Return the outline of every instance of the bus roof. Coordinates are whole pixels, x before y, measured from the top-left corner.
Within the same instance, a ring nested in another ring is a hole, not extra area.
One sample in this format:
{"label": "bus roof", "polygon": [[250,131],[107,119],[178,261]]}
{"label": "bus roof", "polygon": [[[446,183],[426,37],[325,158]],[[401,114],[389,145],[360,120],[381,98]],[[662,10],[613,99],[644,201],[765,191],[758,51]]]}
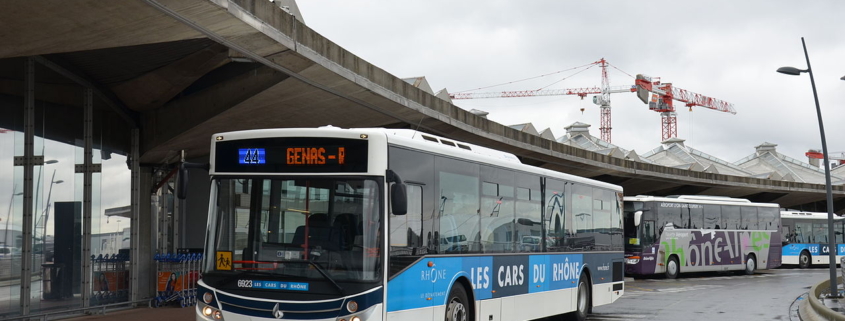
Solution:
{"label": "bus roof", "polygon": [[675,202],[718,205],[758,206],[769,207],[779,207],[779,205],[774,203],[755,203],[746,199],[717,196],[693,195],[652,196],[647,195],[639,195],[635,196],[628,196],[624,197],[624,201],[657,202]]}
{"label": "bus roof", "polygon": [[[828,218],[828,213],[820,212],[808,212],[793,210],[781,210],[781,218],[790,218],[813,219],[818,219],[820,220]],[[834,219],[837,220],[845,219],[845,217],[834,214]]]}
{"label": "bus roof", "polygon": [[456,158],[470,160],[483,163],[542,175],[566,180],[572,182],[583,183],[622,192],[621,186],[607,183],[569,174],[524,164],[513,154],[500,151],[481,146],[445,138],[409,129],[382,129],[388,136],[388,142],[392,144],[435,153]]}
{"label": "bus roof", "polygon": [[293,136],[316,137],[329,134],[333,131],[339,133],[350,134],[385,135],[389,144],[401,146],[455,158],[468,160],[562,179],[572,182],[578,182],[622,192],[622,188],[616,185],[577,176],[533,166],[522,164],[518,157],[513,154],[496,150],[481,146],[433,135],[410,129],[362,128],[351,128],[347,129],[333,126],[324,126],[317,128],[283,128],[250,130],[216,133],[211,136],[213,143],[219,135],[225,137],[229,140],[248,139],[270,137]]}

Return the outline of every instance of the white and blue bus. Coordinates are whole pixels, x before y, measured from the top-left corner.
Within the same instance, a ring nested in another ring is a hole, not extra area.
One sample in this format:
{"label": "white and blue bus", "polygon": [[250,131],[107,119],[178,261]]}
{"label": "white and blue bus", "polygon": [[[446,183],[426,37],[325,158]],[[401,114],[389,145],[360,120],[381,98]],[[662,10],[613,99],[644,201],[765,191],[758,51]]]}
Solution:
{"label": "white and blue bus", "polygon": [[220,133],[212,136],[210,173],[212,183],[203,275],[198,287],[197,320],[320,320],[345,321],[398,320],[528,320],[560,315],[583,321],[594,306],[612,303],[624,294],[624,272],[622,220],[622,189],[618,186],[527,165],[511,154],[405,129],[347,129],[325,127],[313,129],[272,129]]}
{"label": "white and blue bus", "polygon": [[[828,213],[805,212],[793,210],[781,210],[783,245],[782,251],[783,265],[797,265],[801,268],[807,268],[815,264],[829,264],[829,244]],[[843,236],[845,232],[845,218],[834,214],[834,225],[836,249],[835,255],[837,264],[845,252],[845,240]]]}

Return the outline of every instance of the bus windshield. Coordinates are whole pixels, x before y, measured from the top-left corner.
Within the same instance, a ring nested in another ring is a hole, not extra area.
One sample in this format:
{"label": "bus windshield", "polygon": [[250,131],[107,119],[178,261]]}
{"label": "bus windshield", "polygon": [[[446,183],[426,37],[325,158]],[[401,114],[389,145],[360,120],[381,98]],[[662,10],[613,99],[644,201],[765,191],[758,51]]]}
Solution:
{"label": "bus windshield", "polygon": [[630,251],[635,249],[639,249],[643,245],[642,240],[641,226],[635,226],[634,215],[635,212],[644,210],[644,202],[625,202],[624,205],[623,217],[624,225],[625,249]]}
{"label": "bus windshield", "polygon": [[379,242],[382,211],[379,182],[371,179],[336,179],[311,177],[306,179],[230,178],[214,179],[218,190],[214,218],[209,235],[209,250],[216,253],[214,262],[208,262],[206,273],[266,275],[294,279],[327,279],[333,283],[343,281],[380,281],[382,251]]}

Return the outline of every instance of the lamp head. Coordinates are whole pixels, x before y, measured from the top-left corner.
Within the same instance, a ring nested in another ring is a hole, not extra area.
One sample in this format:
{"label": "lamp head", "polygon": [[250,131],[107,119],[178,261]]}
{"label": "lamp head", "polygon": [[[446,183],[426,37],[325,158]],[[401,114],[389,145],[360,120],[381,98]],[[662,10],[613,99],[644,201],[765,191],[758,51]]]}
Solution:
{"label": "lamp head", "polygon": [[781,67],[777,69],[777,72],[790,75],[800,75],[800,73],[805,72],[808,70],[804,70],[798,69],[794,67]]}

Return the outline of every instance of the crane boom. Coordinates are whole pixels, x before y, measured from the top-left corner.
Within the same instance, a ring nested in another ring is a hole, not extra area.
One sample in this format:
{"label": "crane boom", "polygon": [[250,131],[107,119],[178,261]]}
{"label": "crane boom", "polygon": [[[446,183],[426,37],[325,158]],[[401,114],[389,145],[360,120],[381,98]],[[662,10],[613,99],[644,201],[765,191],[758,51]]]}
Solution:
{"label": "crane boom", "polygon": [[[652,82],[650,78],[646,76],[644,78],[635,80],[636,86],[641,89],[660,95],[661,99],[666,105],[666,111],[674,111],[672,100],[684,102],[688,107],[699,106],[723,112],[728,112],[732,114],[736,114],[733,104],[714,98],[695,93],[687,90],[676,87],[669,83]],[[665,111],[661,109],[656,111]]]}
{"label": "crane boom", "polygon": [[736,114],[733,104],[728,102],[706,96],[675,87],[672,87],[673,97],[677,101],[685,102],[687,107],[698,106],[724,112],[728,112],[732,114]]}
{"label": "crane boom", "polygon": [[[662,129],[662,140],[666,140],[672,137],[677,137],[677,122],[675,110],[673,102],[675,100],[682,102],[691,109],[694,106],[699,106],[727,113],[736,114],[733,104],[717,99],[699,94],[683,89],[674,86],[670,83],[662,83],[655,81],[650,77],[639,74],[636,78],[635,82],[638,88],[638,95],[642,100],[649,92],[653,93],[652,100],[648,108],[661,113]],[[644,99],[643,102],[648,103]]]}
{"label": "crane boom", "polygon": [[[468,93],[449,93],[450,97],[455,100],[466,99],[508,98],[523,97],[553,96],[564,95],[576,95],[583,98],[591,94],[602,94],[602,89],[598,87],[586,87],[582,88],[553,89],[543,90],[506,91],[496,92]],[[636,92],[636,85],[630,86],[614,86],[610,87],[608,93]]]}
{"label": "crane boom", "polygon": [[632,86],[627,86],[613,87],[609,86],[609,79],[607,73],[607,68],[609,64],[604,58],[587,65],[597,65],[601,67],[602,73],[602,83],[601,87],[591,87],[547,90],[543,89],[518,91],[510,91],[479,93],[456,93],[450,94],[450,98],[455,99],[473,99],[496,98],[531,97],[565,95],[576,95],[582,98],[582,99],[591,94],[600,94],[599,99],[594,98],[594,103],[600,105],[601,109],[601,139],[607,142],[611,141],[610,130],[611,132],[610,122],[610,93],[637,92],[636,84]]}

